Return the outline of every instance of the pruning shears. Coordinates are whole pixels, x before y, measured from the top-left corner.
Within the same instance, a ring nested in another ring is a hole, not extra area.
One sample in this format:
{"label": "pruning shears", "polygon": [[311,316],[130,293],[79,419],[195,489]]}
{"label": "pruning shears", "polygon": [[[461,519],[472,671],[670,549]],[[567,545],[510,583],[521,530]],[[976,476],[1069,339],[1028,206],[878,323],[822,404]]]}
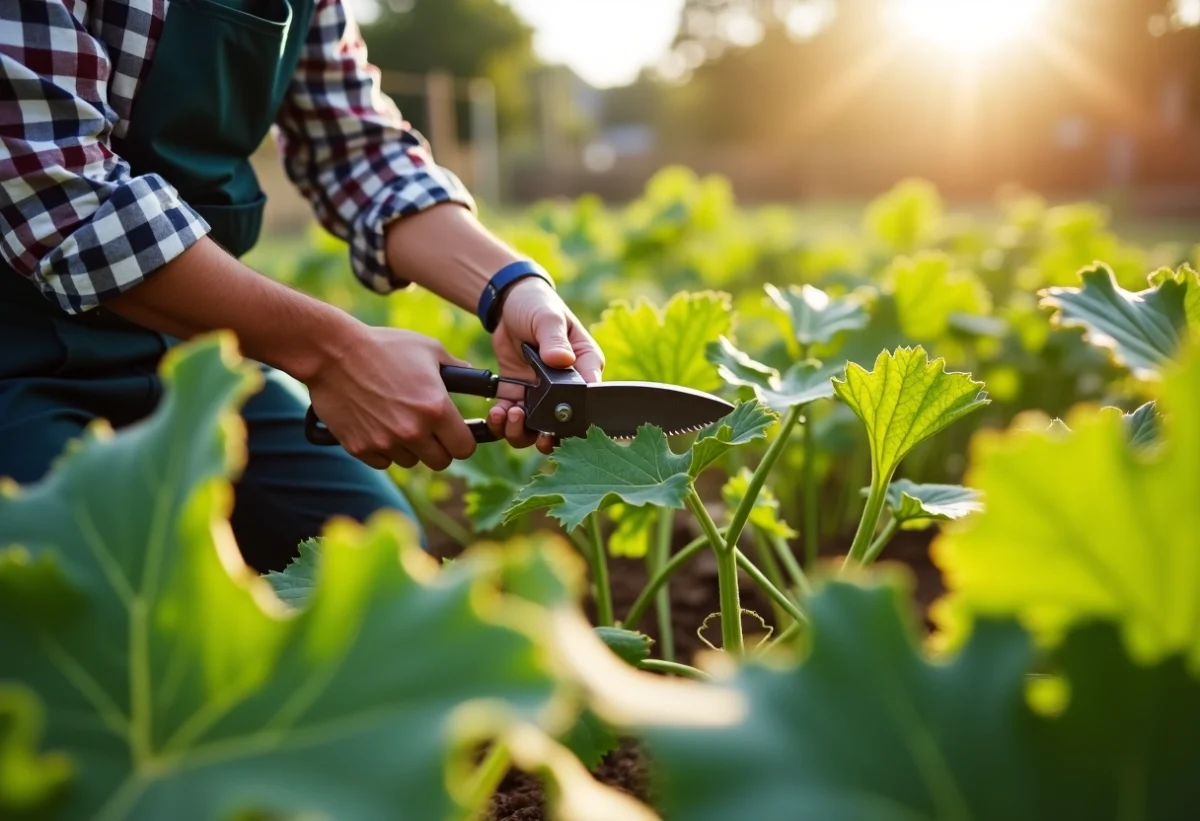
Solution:
{"label": "pruning shears", "polygon": [[[671,435],[697,431],[733,411],[733,405],[713,395],[683,387],[651,382],[623,381],[588,383],[573,368],[561,369],[547,366],[532,346],[523,344],[523,353],[535,372],[535,381],[531,382],[497,375],[489,370],[450,366],[440,368],[443,381],[449,393],[494,398],[502,382],[523,386],[527,429],[559,438],[582,437],[593,425],[612,438],[632,438],[643,424],[655,425]],[[337,440],[309,406],[305,422],[305,434],[310,442],[320,445],[338,445]],[[499,441],[482,418],[466,421],[477,443]]]}

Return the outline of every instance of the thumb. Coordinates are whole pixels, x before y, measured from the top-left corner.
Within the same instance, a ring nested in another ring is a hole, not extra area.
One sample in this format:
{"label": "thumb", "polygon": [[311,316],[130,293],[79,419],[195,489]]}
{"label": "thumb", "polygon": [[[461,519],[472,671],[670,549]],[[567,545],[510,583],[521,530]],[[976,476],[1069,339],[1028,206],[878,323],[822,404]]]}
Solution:
{"label": "thumb", "polygon": [[534,318],[533,331],[539,354],[543,362],[552,367],[565,368],[570,367],[575,363],[576,357],[568,337],[567,319],[562,313],[551,310],[543,310]]}

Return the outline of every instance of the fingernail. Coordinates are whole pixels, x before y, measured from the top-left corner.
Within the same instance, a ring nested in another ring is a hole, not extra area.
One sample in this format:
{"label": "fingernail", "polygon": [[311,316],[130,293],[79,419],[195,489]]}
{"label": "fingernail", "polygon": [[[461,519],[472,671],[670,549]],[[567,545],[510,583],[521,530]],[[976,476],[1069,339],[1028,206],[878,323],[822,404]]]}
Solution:
{"label": "fingernail", "polygon": [[509,409],[508,416],[509,421],[513,422],[517,422],[521,421],[522,417],[522,413],[520,409],[516,407]]}
{"label": "fingernail", "polygon": [[504,411],[499,408],[493,408],[489,413],[489,417],[491,421],[497,424],[503,422],[505,415]]}

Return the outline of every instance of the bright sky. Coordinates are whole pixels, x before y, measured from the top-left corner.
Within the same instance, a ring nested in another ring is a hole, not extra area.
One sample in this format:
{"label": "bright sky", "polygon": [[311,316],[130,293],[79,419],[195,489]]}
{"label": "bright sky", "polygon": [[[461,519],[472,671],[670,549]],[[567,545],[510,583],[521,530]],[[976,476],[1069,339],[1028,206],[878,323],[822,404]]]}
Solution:
{"label": "bright sky", "polygon": [[683,0],[505,0],[535,28],[535,49],[542,58],[550,62],[565,63],[593,85],[607,87],[631,83],[643,67],[657,63],[670,45],[675,35]]}

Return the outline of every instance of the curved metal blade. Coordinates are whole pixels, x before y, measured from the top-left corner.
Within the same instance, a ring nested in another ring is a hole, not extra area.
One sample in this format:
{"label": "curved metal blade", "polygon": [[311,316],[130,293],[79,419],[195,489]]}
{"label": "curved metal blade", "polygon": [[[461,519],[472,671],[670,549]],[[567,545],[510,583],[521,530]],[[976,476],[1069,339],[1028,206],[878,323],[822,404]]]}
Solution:
{"label": "curved metal blade", "polygon": [[671,434],[699,430],[733,412],[733,405],[713,395],[681,387],[647,382],[601,382],[587,385],[587,409],[588,423],[598,426],[607,436],[624,438],[634,436],[640,426],[648,424],[657,426]]}

